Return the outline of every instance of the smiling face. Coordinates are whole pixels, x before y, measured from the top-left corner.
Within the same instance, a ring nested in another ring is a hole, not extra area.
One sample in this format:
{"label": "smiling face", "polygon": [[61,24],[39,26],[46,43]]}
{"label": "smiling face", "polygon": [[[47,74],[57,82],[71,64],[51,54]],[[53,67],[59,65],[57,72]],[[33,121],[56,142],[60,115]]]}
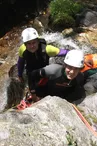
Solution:
{"label": "smiling face", "polygon": [[37,51],[38,50],[39,40],[38,39],[34,39],[34,40],[29,41],[25,43],[26,48],[29,52],[33,53]]}
{"label": "smiling face", "polygon": [[75,78],[78,74],[80,71],[80,69],[66,64],[64,65],[65,69],[65,72],[68,79],[71,80]]}

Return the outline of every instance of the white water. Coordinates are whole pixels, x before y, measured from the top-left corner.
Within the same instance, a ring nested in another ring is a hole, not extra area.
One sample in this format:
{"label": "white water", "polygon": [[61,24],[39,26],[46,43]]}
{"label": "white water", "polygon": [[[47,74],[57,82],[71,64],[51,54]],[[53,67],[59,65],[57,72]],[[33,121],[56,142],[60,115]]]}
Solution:
{"label": "white water", "polygon": [[62,33],[57,32],[55,33],[51,33],[45,32],[47,33],[43,33],[41,37],[45,38],[45,40],[46,40],[48,44],[55,44],[53,45],[57,46],[61,48],[66,48],[67,45],[68,47],[69,45],[68,50],[70,46],[70,49],[75,48],[75,49],[79,49],[83,50],[83,51],[86,55],[88,53],[92,53],[96,51],[97,51],[95,48],[94,48],[89,44],[83,44],[85,43],[82,44],[75,40],[74,40],[70,37],[66,38],[66,36],[64,39],[64,35],[63,37]]}
{"label": "white water", "polygon": [[55,42],[56,46],[58,46],[63,48],[67,45],[69,45],[77,49],[79,49],[78,45],[70,38],[68,39],[69,38],[64,38],[62,34],[62,33],[57,32],[55,33],[50,33],[46,32],[48,33],[43,33],[42,37],[46,39],[44,40],[46,40],[48,44],[54,44]]}

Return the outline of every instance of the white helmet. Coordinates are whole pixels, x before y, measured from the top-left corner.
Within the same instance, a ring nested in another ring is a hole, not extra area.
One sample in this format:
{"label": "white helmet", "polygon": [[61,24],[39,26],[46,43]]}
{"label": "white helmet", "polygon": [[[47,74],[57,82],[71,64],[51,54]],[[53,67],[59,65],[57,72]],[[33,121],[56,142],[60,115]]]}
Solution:
{"label": "white helmet", "polygon": [[83,51],[79,50],[70,50],[67,54],[64,60],[64,64],[65,62],[66,64],[74,67],[81,68],[84,66],[84,55]]}
{"label": "white helmet", "polygon": [[38,32],[33,28],[25,28],[27,29],[23,30],[22,34],[22,38],[24,43],[28,41],[33,40],[37,38],[38,38]]}

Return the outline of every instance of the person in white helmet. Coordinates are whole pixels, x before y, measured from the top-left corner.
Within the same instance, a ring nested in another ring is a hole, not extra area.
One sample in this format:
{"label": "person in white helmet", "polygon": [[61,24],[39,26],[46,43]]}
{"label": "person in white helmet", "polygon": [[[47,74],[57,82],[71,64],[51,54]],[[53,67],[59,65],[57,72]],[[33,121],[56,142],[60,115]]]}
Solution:
{"label": "person in white helmet", "polygon": [[45,39],[39,38],[38,32],[33,28],[27,28],[22,31],[22,36],[21,34],[23,43],[20,47],[19,50],[19,56],[17,65],[18,67],[18,80],[21,82],[23,82],[23,76],[24,68],[26,68],[26,70],[28,77],[28,85],[30,84],[29,73],[36,69],[38,69],[44,67],[49,64],[49,57],[59,55],[59,56],[62,55],[67,55],[65,54],[69,51],[68,50],[62,49],[60,49],[51,45],[47,45]]}
{"label": "person in white helmet", "polygon": [[[43,68],[35,70],[30,73],[30,80],[32,81],[32,85],[31,83],[30,88],[33,92],[32,98],[34,99],[38,97],[37,96],[41,97],[41,98],[48,95],[54,96],[58,96],[62,98],[64,98],[71,102],[80,98],[84,98],[85,97],[85,93],[83,88],[83,84],[84,80],[83,75],[80,71],[84,66],[84,55],[82,51],[78,50],[72,50],[68,52],[64,60],[64,65],[54,64],[49,65]],[[41,84],[41,79],[44,78],[46,79],[46,83],[45,84]]]}

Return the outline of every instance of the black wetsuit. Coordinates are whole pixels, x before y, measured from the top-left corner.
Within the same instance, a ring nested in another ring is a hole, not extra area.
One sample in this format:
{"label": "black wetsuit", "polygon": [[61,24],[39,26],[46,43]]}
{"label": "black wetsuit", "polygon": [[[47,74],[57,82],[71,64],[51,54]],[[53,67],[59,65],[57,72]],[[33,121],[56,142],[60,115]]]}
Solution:
{"label": "black wetsuit", "polygon": [[[74,100],[84,97],[85,97],[83,86],[83,77],[82,73],[79,73],[76,78],[75,78],[72,80],[67,79],[63,66],[58,64],[52,64],[50,65],[49,65],[41,69],[39,69],[35,71],[33,71],[30,75],[30,79],[32,82],[31,87],[30,85],[31,90],[36,90],[36,94],[39,96],[47,96],[45,95],[59,96],[66,99],[71,101]],[[45,85],[38,84],[38,82],[42,77],[44,78],[48,78],[48,83],[47,81]]]}

